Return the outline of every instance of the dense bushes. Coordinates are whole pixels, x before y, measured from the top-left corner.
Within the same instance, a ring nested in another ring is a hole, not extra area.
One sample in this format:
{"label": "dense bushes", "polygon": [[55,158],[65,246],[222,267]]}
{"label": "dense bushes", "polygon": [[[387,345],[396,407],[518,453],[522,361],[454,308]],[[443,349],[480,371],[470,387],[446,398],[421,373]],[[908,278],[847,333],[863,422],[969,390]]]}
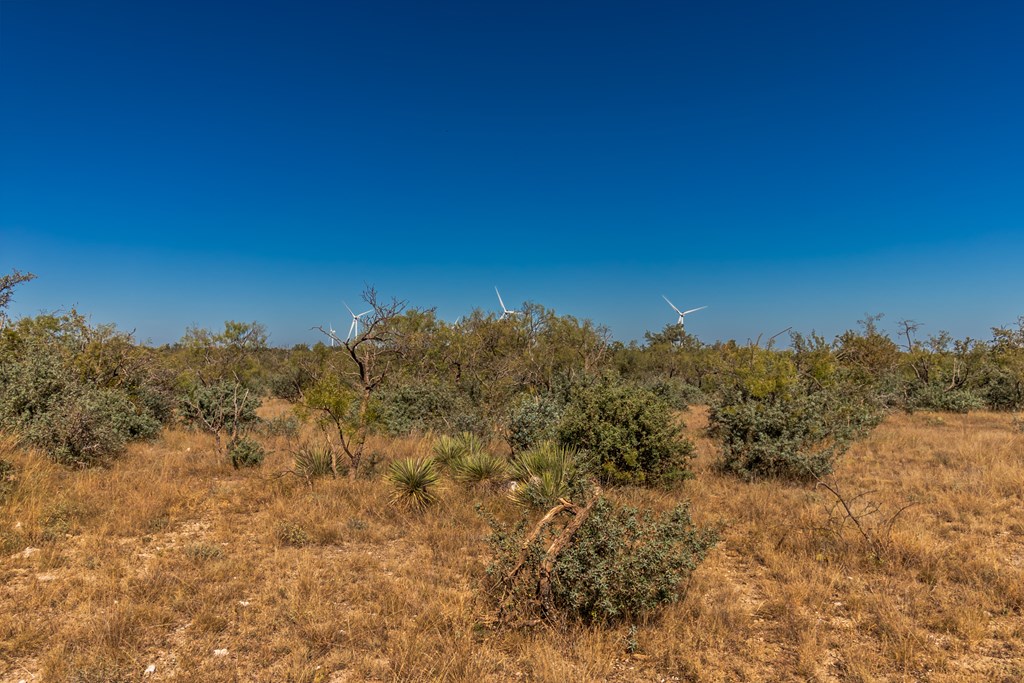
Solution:
{"label": "dense bushes", "polygon": [[210,384],[197,384],[181,394],[179,408],[182,421],[188,426],[213,434],[219,445],[222,434],[226,433],[231,442],[245,430],[258,422],[256,411],[260,404],[260,399],[251,391],[236,382],[221,381]]}
{"label": "dense bushes", "polygon": [[552,394],[547,393],[539,395],[523,394],[513,402],[506,420],[505,438],[513,453],[529,450],[542,442],[556,438],[558,423],[564,409],[564,401],[560,401]]}
{"label": "dense bushes", "polygon": [[[695,528],[685,505],[660,516],[627,508],[617,507],[605,498],[598,498],[585,508],[576,507],[574,517],[563,527],[545,526],[527,535],[525,523],[511,531],[491,520],[493,532],[489,539],[494,555],[488,570],[501,606],[502,616],[509,621],[529,621],[538,616],[554,620],[567,619],[599,624],[639,620],[656,614],[659,609],[680,599],[687,579],[715,542],[715,533]],[[578,519],[585,519],[577,530],[571,527]]]}
{"label": "dense bushes", "polygon": [[3,332],[0,343],[0,428],[17,433],[24,442],[42,449],[57,462],[77,466],[87,466],[119,453],[129,441],[154,437],[161,427],[161,418],[167,416],[163,399],[164,395],[148,365],[148,358],[128,337],[108,327],[94,328],[88,326],[83,318],[74,312],[64,315],[25,319]]}
{"label": "dense bushes", "polygon": [[604,377],[590,385],[575,389],[556,429],[560,444],[578,449],[590,456],[602,481],[608,483],[635,484],[664,484],[689,477],[688,462],[693,453],[693,445],[681,436],[681,429],[667,404],[650,391],[638,386]]}
{"label": "dense bushes", "polygon": [[735,392],[722,397],[711,407],[709,432],[720,440],[723,469],[747,478],[778,477],[800,480],[813,479],[829,473],[837,460],[854,440],[862,436],[881,419],[881,412],[870,400],[836,390],[821,390],[811,393],[797,391],[775,392],[762,396],[753,396]]}

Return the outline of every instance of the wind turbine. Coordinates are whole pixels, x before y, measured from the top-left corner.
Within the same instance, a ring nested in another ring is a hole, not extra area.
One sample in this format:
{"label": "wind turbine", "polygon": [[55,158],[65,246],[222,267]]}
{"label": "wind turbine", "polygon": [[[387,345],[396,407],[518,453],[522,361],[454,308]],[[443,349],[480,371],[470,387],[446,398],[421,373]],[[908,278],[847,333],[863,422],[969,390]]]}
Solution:
{"label": "wind turbine", "polygon": [[507,309],[501,297],[500,293],[495,286],[495,290],[502,308],[503,312],[499,319],[499,320],[503,320],[509,317],[517,315],[521,312]]}
{"label": "wind turbine", "polygon": [[347,304],[343,302],[346,308],[352,316],[352,320],[346,341],[351,340],[353,336],[358,336],[359,332],[359,319],[363,316],[371,312],[374,309],[370,309],[359,314],[355,314]]}
{"label": "wind turbine", "polygon": [[677,325],[678,325],[685,330],[685,316],[703,309],[707,308],[707,306],[700,307],[684,311],[680,311],[664,294],[663,298],[678,315]]}
{"label": "wind turbine", "polygon": [[328,322],[327,326],[329,331],[330,343],[330,347],[334,347],[337,339],[336,332]]}

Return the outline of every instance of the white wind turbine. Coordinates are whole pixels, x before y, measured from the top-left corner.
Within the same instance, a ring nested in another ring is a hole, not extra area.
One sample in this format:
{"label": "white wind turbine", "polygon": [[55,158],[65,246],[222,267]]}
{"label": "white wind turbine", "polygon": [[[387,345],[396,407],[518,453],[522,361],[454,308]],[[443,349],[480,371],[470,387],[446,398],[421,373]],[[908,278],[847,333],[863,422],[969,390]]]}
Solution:
{"label": "white wind turbine", "polygon": [[684,311],[682,311],[675,306],[664,294],[663,298],[678,315],[677,325],[678,325],[685,330],[685,316],[687,315],[707,308],[707,306],[700,307]]}
{"label": "white wind turbine", "polygon": [[496,286],[495,290],[502,308],[503,312],[499,319],[499,320],[503,320],[510,317],[520,314],[520,311],[511,310],[506,308],[506,307]]}
{"label": "white wind turbine", "polygon": [[329,331],[330,343],[330,347],[334,347],[337,340],[336,333],[332,326],[328,322],[327,326]]}
{"label": "white wind turbine", "polygon": [[370,309],[359,314],[355,314],[347,304],[343,302],[346,308],[352,316],[352,323],[351,323],[346,341],[351,340],[353,336],[358,336],[359,332],[359,319],[363,316],[371,312],[374,309]]}

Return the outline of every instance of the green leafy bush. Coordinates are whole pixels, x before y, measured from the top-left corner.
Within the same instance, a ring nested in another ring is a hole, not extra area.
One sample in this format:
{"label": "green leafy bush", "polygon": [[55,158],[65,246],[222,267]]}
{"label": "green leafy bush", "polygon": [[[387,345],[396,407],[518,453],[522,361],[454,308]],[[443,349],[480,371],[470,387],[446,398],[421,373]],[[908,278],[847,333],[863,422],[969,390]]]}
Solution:
{"label": "green leafy bush", "polygon": [[588,487],[587,477],[590,464],[573,448],[563,447],[551,442],[545,442],[536,448],[517,455],[511,462],[512,489],[509,494],[511,499],[520,506],[548,509],[557,504],[563,498],[571,500],[584,498]]}
{"label": "green leafy bush", "polygon": [[433,459],[427,458],[406,458],[391,462],[386,477],[393,487],[393,492],[391,498],[392,503],[405,506],[415,510],[422,510],[438,501],[436,489],[439,478]]}
{"label": "green leafy bush", "polygon": [[227,450],[229,456],[232,464],[235,469],[255,467],[260,466],[265,458],[266,453],[262,445],[255,441],[244,437],[240,437],[232,440],[229,444]]}
{"label": "green leafy bush", "polygon": [[226,433],[230,440],[234,440],[246,429],[258,423],[257,409],[260,405],[260,399],[250,390],[236,382],[223,381],[210,384],[197,384],[180,396],[179,411],[183,422],[188,426],[213,434],[219,442],[222,434]]}
{"label": "green leafy bush", "polygon": [[507,418],[505,438],[513,453],[519,453],[530,449],[545,441],[555,439],[558,422],[565,404],[549,394],[542,395],[523,395],[514,402]]}
{"label": "green leafy bush", "polygon": [[374,397],[371,409],[376,426],[386,433],[393,436],[402,435],[415,431],[444,430],[450,428],[450,418],[460,412],[457,407],[458,399],[448,388],[441,384],[422,382],[405,382],[382,388]]}
{"label": "green leafy bush", "polygon": [[798,480],[808,480],[828,474],[853,441],[863,436],[881,420],[882,414],[876,403],[867,397],[832,389],[807,394],[796,391],[786,391],[759,396],[745,395],[739,392],[726,393],[712,407],[709,417],[709,432],[720,441],[722,452],[721,468],[746,478],[777,477]]}
{"label": "green leafy bush", "polygon": [[579,449],[593,459],[598,474],[605,483],[640,484],[664,484],[689,477],[688,462],[693,453],[693,445],[682,437],[681,430],[668,405],[649,390],[635,385],[604,378],[592,385],[575,390],[558,426],[558,440],[562,445]]}
{"label": "green leafy bush", "polygon": [[49,318],[39,323],[42,329],[32,327],[33,320],[23,321],[17,330],[6,332],[0,350],[0,428],[17,433],[23,441],[42,449],[57,462],[75,466],[86,466],[120,453],[128,441],[154,437],[162,424],[137,391],[133,394],[121,386],[99,387],[94,377],[84,373],[76,364],[82,359],[67,337],[85,333],[64,318]]}
{"label": "green leafy bush", "polygon": [[284,414],[276,417],[261,421],[260,425],[262,433],[268,436],[282,436],[291,438],[298,435],[301,427],[299,419],[293,414]]}
{"label": "green leafy bush", "polygon": [[705,402],[707,398],[700,388],[680,378],[672,377],[668,378],[659,378],[645,385],[657,396],[664,401],[672,408],[676,410],[685,410],[691,405]]}
{"label": "green leafy bush", "polygon": [[[683,596],[687,579],[717,540],[714,532],[695,528],[685,505],[659,516],[629,508],[616,507],[606,499],[598,498],[583,523],[556,557],[549,557],[545,550],[563,529],[553,529],[527,543],[525,523],[510,532],[491,520],[492,532],[489,540],[494,556],[486,572],[495,580],[492,592],[500,592],[505,619],[528,620],[540,616],[550,619],[579,620],[593,625],[646,619]],[[517,578],[511,584],[507,578],[513,575]]]}
{"label": "green leafy bush", "polygon": [[966,413],[972,410],[979,410],[985,408],[985,401],[973,392],[965,389],[951,389],[933,384],[927,386],[915,393],[910,401],[910,405],[914,409],[932,410],[957,413]]}

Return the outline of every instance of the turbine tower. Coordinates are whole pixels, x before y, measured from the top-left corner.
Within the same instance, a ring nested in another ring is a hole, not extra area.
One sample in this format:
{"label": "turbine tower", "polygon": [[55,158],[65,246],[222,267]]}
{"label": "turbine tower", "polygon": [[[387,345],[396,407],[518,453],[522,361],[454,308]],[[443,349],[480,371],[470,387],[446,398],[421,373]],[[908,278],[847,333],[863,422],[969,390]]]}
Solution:
{"label": "turbine tower", "polygon": [[330,347],[334,347],[337,340],[336,333],[332,326],[328,322],[327,326],[329,331],[330,343]]}
{"label": "turbine tower", "polygon": [[358,337],[359,331],[359,321],[361,317],[371,312],[374,309],[370,309],[359,314],[355,314],[347,304],[343,302],[346,308],[352,316],[352,320],[346,340],[346,342],[351,340],[354,336]]}
{"label": "turbine tower", "polygon": [[707,306],[700,307],[684,311],[682,311],[675,306],[664,294],[663,298],[678,315],[677,325],[685,331],[685,316],[687,315],[707,308]]}
{"label": "turbine tower", "polygon": [[499,319],[499,320],[503,320],[509,317],[512,317],[521,313],[519,311],[511,310],[506,308],[497,287],[494,288],[496,293],[503,312]]}

